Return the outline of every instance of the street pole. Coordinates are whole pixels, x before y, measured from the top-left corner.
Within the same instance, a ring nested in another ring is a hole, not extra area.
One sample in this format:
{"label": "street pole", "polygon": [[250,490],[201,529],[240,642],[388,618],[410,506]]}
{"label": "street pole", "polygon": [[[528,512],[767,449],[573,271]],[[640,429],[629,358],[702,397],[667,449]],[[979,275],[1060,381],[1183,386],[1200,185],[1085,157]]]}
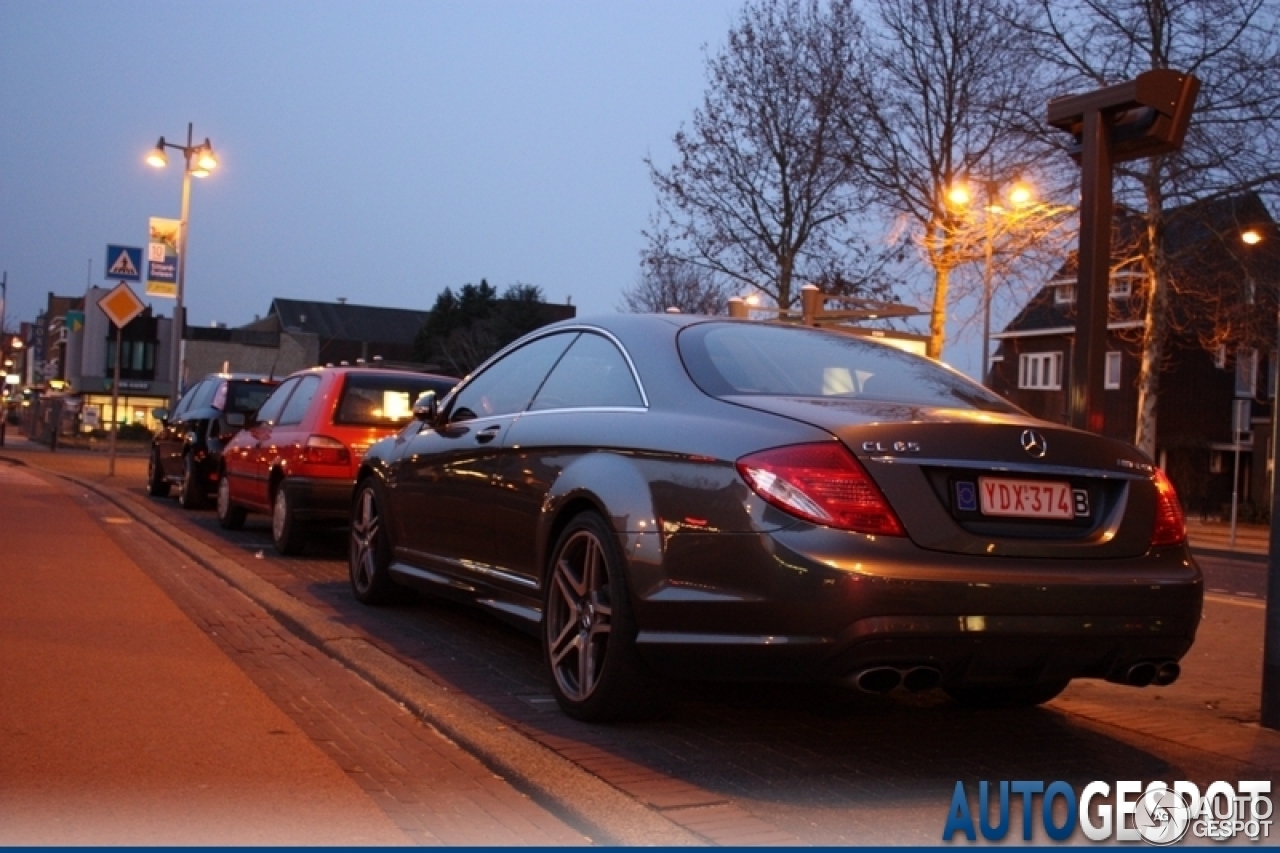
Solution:
{"label": "street pole", "polygon": [[184,165],[179,233],[178,238],[178,264],[173,323],[171,363],[171,387],[169,405],[169,412],[175,411],[181,392],[183,362],[182,355],[185,321],[184,298],[185,268],[187,253],[187,239],[189,216],[191,171],[191,160],[193,152],[193,125],[189,122],[187,144],[184,149]]}
{"label": "street pole", "polygon": [[116,343],[113,370],[111,409],[111,426],[109,456],[108,477],[114,476],[117,450],[118,416],[118,401],[120,381],[122,341],[123,326],[116,323]]}
{"label": "street pole", "polygon": [[[1280,444],[1280,370],[1276,370],[1276,383],[1272,405],[1272,443],[1271,450],[1273,467],[1266,600],[1264,646],[1261,698],[1261,725],[1271,729],[1280,729],[1280,510]],[[1277,353],[1280,353],[1280,292],[1277,293]]]}
{"label": "street pole", "polygon": [[984,304],[982,339],[982,384],[990,388],[990,315],[991,311],[994,241],[993,208],[995,203],[992,183],[988,183],[986,192],[987,196],[987,208],[984,215],[985,235],[983,282]]}
{"label": "street pole", "polygon": [[181,210],[177,242],[178,262],[175,285],[175,305],[172,324],[172,340],[170,361],[171,385],[169,400],[170,412],[176,408],[180,395],[184,370],[183,347],[185,324],[184,292],[185,288],[185,269],[188,247],[189,216],[191,183],[191,176],[204,177],[218,165],[211,145],[207,137],[200,145],[194,142],[193,125],[189,122],[186,145],[168,143],[162,135],[154,150],[146,159],[150,165],[161,169],[167,165],[166,148],[181,150],[184,158]]}

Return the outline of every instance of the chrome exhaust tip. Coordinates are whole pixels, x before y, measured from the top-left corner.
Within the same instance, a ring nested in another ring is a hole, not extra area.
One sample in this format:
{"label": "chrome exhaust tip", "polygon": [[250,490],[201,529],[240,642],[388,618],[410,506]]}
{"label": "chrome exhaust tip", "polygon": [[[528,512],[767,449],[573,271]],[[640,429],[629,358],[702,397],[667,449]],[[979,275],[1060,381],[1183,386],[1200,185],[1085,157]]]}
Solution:
{"label": "chrome exhaust tip", "polygon": [[1166,661],[1158,666],[1152,684],[1159,686],[1163,686],[1171,684],[1179,678],[1181,670],[1178,663],[1171,661]]}
{"label": "chrome exhaust tip", "polygon": [[1125,683],[1131,686],[1144,687],[1151,685],[1156,679],[1158,670],[1156,664],[1151,662],[1139,662],[1129,667],[1125,674]]}
{"label": "chrome exhaust tip", "polygon": [[939,686],[941,682],[941,673],[937,668],[928,666],[918,666],[906,670],[902,677],[902,687],[911,692],[920,692],[933,689]]}
{"label": "chrome exhaust tip", "polygon": [[854,682],[858,688],[868,693],[881,694],[886,694],[897,688],[902,682],[902,675],[898,670],[890,667],[874,667],[859,672],[854,678]]}

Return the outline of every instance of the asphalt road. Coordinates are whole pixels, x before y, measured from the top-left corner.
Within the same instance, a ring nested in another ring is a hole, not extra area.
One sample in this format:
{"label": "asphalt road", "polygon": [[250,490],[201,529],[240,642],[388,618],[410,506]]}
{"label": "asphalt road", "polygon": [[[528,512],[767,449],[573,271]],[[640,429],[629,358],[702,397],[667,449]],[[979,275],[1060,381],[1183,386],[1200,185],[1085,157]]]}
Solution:
{"label": "asphalt road", "polygon": [[1205,577],[1205,587],[1208,592],[1262,601],[1266,599],[1268,566],[1264,558],[1253,556],[1224,556],[1216,554],[1200,553],[1195,557]]}

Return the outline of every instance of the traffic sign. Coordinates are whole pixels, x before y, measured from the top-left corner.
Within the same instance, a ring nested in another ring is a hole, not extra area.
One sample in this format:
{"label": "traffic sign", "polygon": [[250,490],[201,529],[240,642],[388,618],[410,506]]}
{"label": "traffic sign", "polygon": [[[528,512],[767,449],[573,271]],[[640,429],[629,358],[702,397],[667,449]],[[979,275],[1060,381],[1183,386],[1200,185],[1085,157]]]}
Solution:
{"label": "traffic sign", "polygon": [[108,244],[106,266],[107,271],[106,278],[121,281],[141,281],[142,250],[140,247],[129,247]]}
{"label": "traffic sign", "polygon": [[98,305],[112,322],[118,327],[122,327],[127,324],[145,309],[145,305],[133,292],[124,281],[117,286],[99,301]]}

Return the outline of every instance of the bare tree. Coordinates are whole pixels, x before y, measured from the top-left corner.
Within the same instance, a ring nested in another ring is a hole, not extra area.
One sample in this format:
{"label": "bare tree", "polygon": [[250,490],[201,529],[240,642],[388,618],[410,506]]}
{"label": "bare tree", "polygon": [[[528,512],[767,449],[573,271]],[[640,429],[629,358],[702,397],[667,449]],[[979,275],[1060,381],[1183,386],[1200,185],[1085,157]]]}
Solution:
{"label": "bare tree", "polygon": [[869,31],[875,34],[866,73],[856,81],[862,108],[846,113],[849,136],[860,143],[852,148],[878,203],[900,217],[901,229],[916,242],[933,277],[928,355],[942,357],[953,269],[975,259],[971,240],[966,239],[967,216],[946,201],[953,186],[964,180],[1011,186],[1035,158],[1018,128],[1024,123],[1035,88],[1034,75],[1011,56],[1021,4],[1011,0],[948,0],[942,3],[913,0],[879,0],[874,5],[878,17]]}
{"label": "bare tree", "polygon": [[861,271],[873,256],[852,226],[863,208],[856,162],[850,150],[844,121],[856,106],[851,82],[858,73],[865,38],[856,0],[749,0],[729,34],[726,47],[708,61],[708,90],[690,125],[675,136],[676,162],[666,169],[647,159],[658,199],[645,254],[649,262],[699,268],[713,275],[723,286],[758,291],[787,309],[797,302],[798,282],[812,280],[831,268],[840,268],[847,279],[858,282],[869,274]]}
{"label": "bare tree", "polygon": [[1039,0],[1025,40],[1037,62],[1056,71],[1052,94],[1066,94],[1124,82],[1148,70],[1170,68],[1195,75],[1202,85],[1182,152],[1116,165],[1116,202],[1141,213],[1146,223],[1139,266],[1150,285],[1146,299],[1139,387],[1139,408],[1135,444],[1152,455],[1155,451],[1157,399],[1160,369],[1177,316],[1171,309],[1171,295],[1198,282],[1175,276],[1164,238],[1172,224],[1167,211],[1179,207],[1193,210],[1189,202],[1228,196],[1249,188],[1275,196],[1277,188],[1277,146],[1280,134],[1280,8],[1276,0]]}
{"label": "bare tree", "polygon": [[682,313],[716,315],[725,313],[731,291],[711,273],[703,268],[661,257],[650,257],[643,266],[638,283],[623,294],[623,307],[626,311],[640,313],[658,313],[673,309]]}

